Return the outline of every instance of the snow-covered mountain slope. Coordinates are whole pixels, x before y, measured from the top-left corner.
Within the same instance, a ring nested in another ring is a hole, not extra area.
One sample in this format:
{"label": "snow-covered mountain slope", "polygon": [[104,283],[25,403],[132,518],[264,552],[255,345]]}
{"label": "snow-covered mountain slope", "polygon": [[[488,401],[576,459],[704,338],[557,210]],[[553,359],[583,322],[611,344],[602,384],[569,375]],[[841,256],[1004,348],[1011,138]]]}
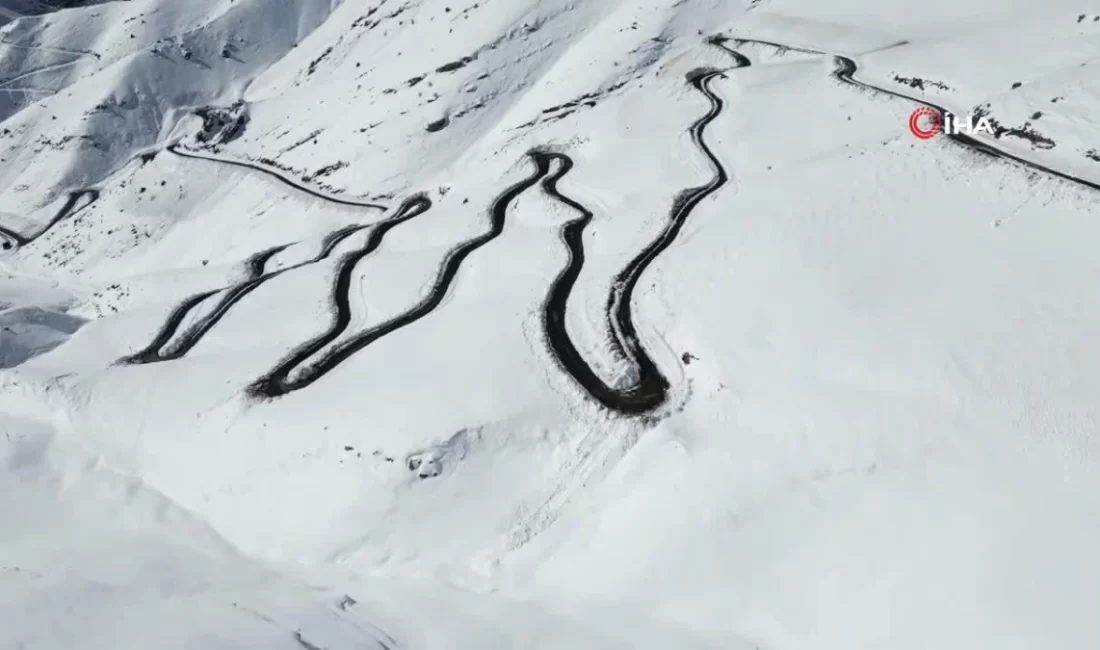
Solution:
{"label": "snow-covered mountain slope", "polygon": [[[1095,204],[1100,191],[1100,88],[1092,71],[1100,43],[1100,14],[1069,0],[899,3],[879,0],[129,0],[29,15],[0,27],[0,512],[0,648],[666,648],[866,649],[1096,648],[1100,645],[1099,479],[1095,437],[1100,370]],[[909,117],[917,107],[989,118],[996,132],[914,138]]]}

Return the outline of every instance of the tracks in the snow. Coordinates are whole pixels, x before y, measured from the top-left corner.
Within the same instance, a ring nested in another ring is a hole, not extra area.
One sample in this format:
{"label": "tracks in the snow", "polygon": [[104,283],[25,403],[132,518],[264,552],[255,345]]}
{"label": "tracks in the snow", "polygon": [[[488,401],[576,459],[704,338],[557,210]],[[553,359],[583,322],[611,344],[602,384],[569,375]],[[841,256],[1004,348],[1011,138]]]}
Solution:
{"label": "tracks in the snow", "polygon": [[99,191],[95,189],[83,189],[69,192],[64,203],[50,221],[35,234],[31,236],[25,236],[0,225],[0,249],[7,251],[23,247],[32,243],[44,235],[60,222],[89,206],[99,198]]}

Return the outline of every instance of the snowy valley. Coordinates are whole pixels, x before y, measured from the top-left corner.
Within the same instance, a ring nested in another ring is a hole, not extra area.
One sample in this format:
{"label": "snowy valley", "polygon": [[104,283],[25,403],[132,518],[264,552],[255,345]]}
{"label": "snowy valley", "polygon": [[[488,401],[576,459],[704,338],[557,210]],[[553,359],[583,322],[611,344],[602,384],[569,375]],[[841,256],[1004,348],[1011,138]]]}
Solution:
{"label": "snowy valley", "polygon": [[[1100,307],[1092,281],[1100,274],[1100,10],[1081,1],[703,0],[144,0],[81,3],[0,1],[0,649],[409,650],[427,649],[1090,650],[1100,647],[1100,450],[1094,428],[1100,420]],[[914,137],[909,119],[916,109],[988,118],[995,132]]]}

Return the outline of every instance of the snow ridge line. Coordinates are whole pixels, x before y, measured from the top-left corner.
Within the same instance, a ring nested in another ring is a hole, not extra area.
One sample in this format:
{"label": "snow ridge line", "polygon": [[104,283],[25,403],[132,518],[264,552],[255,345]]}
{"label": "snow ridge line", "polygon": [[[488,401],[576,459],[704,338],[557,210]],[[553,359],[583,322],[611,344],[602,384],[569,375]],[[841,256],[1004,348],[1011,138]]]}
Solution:
{"label": "snow ridge line", "polygon": [[253,255],[246,263],[249,275],[241,282],[221,290],[225,292],[215,307],[184,332],[176,341],[172,342],[183,321],[192,310],[220,290],[202,292],[185,299],[169,316],[154,339],[146,348],[117,362],[123,365],[139,365],[180,359],[193,349],[229,312],[231,308],[260,286],[285,273],[318,263],[328,258],[339,244],[355,233],[370,229],[368,239],[362,248],[345,257],[357,256],[357,260],[366,257],[377,249],[390,229],[426,211],[432,203],[425,197],[417,196],[405,202],[391,217],[372,224],[354,224],[329,233],[323,240],[320,251],[310,259],[273,272],[265,272],[267,261],[290,246],[286,244],[270,248]]}
{"label": "snow ridge line", "polygon": [[[4,240],[0,245],[0,249],[7,251],[23,247],[32,243],[44,235],[61,221],[83,210],[99,199],[100,192],[95,189],[82,189],[69,192],[66,201],[51,220],[37,233],[28,237],[0,225],[0,239]],[[77,206],[81,199],[87,197],[89,199],[85,204]]]}
{"label": "snow ridge line", "polygon": [[312,188],[284,174],[278,170],[255,163],[203,153],[182,146],[178,143],[167,145],[166,150],[181,157],[218,163],[249,169],[271,177],[296,190],[328,202],[348,206],[384,210],[389,209],[385,206],[362,199],[346,198]]}

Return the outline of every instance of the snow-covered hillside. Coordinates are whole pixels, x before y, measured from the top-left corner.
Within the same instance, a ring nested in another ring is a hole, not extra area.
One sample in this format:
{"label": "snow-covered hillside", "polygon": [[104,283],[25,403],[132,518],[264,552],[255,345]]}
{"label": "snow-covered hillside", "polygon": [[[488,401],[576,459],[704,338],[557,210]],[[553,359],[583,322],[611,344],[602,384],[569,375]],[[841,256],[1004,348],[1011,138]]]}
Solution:
{"label": "snow-covered hillside", "polygon": [[[693,648],[954,650],[1100,647],[1100,469],[1095,429],[1100,419],[1100,304],[1094,298],[1100,181],[1100,10],[1078,1],[695,0],[123,0],[66,8],[1,0],[0,90],[0,648],[527,649]],[[909,117],[917,107],[989,118],[996,132],[914,138]]]}

